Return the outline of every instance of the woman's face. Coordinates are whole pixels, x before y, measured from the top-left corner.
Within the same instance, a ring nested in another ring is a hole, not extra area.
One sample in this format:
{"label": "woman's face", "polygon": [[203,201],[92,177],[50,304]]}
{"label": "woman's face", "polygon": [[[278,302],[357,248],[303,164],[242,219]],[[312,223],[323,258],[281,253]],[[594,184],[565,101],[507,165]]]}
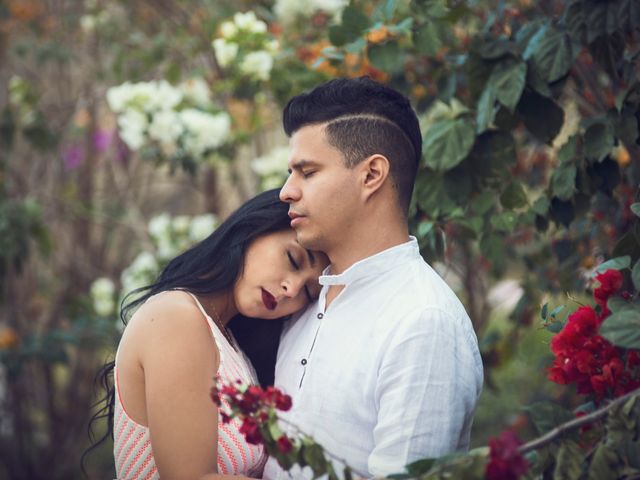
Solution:
{"label": "woman's face", "polygon": [[259,237],[250,244],[246,251],[243,270],[235,284],[233,294],[236,307],[239,313],[249,317],[271,319],[289,315],[303,308],[318,297],[321,287],[318,282],[318,278],[329,262],[324,253],[307,250],[297,243],[295,230],[288,229]]}

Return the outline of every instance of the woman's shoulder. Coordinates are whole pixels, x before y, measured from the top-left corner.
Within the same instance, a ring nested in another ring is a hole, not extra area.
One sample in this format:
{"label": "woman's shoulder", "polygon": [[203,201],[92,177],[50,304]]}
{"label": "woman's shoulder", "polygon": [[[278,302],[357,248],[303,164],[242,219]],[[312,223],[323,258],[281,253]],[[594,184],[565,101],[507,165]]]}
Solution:
{"label": "woman's shoulder", "polygon": [[191,295],[186,292],[174,290],[159,293],[150,298],[142,305],[138,309],[132,317],[125,331],[138,339],[144,339],[144,343],[148,345],[155,342],[184,344],[188,345],[190,341],[200,338],[208,344],[211,343],[209,326],[204,315]]}

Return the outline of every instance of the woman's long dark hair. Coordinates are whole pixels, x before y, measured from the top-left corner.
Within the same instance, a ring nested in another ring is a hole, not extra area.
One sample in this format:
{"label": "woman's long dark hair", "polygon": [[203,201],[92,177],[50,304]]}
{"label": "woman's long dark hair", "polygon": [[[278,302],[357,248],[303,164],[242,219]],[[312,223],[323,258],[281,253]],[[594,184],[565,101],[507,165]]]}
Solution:
{"label": "woman's long dark hair", "polygon": [[[154,283],[129,293],[123,301],[120,316],[125,325],[132,313],[152,295],[172,289],[182,289],[197,295],[209,294],[232,288],[243,268],[246,249],[252,241],[263,235],[290,228],[290,220],[288,216],[288,205],[279,200],[279,188],[261,193],[247,202],[232,214],[207,238],[169,262]],[[228,325],[239,345],[251,361],[262,385],[273,385],[276,355],[283,319],[267,321],[236,315]],[[113,437],[113,422],[115,395],[113,376],[115,360],[104,365],[97,375],[106,393],[93,407],[101,406],[91,419],[89,425],[91,438],[93,423],[106,417],[108,423],[108,431],[84,453],[83,457],[100,444],[109,436]],[[131,294],[136,297],[127,303]]]}

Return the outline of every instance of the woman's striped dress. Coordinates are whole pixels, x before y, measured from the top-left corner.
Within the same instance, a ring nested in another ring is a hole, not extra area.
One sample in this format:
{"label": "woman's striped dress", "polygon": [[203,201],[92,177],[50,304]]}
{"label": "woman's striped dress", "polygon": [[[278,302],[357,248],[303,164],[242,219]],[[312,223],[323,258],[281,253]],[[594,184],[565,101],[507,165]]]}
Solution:
{"label": "woman's striped dress", "polygon": [[[160,479],[154,459],[148,428],[133,421],[127,414],[121,400],[119,391],[116,365],[114,372],[116,394],[114,416],[114,455],[117,478],[123,480],[141,480]],[[242,421],[235,419],[225,425],[219,417],[218,428],[218,446],[217,467],[220,474],[260,477],[267,457],[262,446],[248,444],[239,430]],[[220,352],[220,362],[218,374],[221,381],[228,384],[241,380],[244,384],[257,383],[256,375],[245,356],[233,348],[205,311],[196,298],[193,297],[207,321]],[[212,402],[212,413],[216,407]]]}

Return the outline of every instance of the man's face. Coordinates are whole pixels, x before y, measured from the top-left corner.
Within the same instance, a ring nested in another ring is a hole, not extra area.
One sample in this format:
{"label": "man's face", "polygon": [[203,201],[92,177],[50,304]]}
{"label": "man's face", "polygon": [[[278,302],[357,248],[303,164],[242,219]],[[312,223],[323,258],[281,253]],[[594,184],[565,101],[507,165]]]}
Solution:
{"label": "man's face", "polygon": [[305,248],[323,251],[330,255],[333,245],[340,245],[343,239],[347,238],[350,232],[350,224],[357,219],[357,210],[359,205],[358,166],[352,169],[345,167],[342,153],[327,142],[323,125],[304,126],[294,133],[290,140],[289,177],[282,189],[280,195],[281,200],[290,204],[289,215],[292,219],[291,225],[295,229],[299,243]]}

